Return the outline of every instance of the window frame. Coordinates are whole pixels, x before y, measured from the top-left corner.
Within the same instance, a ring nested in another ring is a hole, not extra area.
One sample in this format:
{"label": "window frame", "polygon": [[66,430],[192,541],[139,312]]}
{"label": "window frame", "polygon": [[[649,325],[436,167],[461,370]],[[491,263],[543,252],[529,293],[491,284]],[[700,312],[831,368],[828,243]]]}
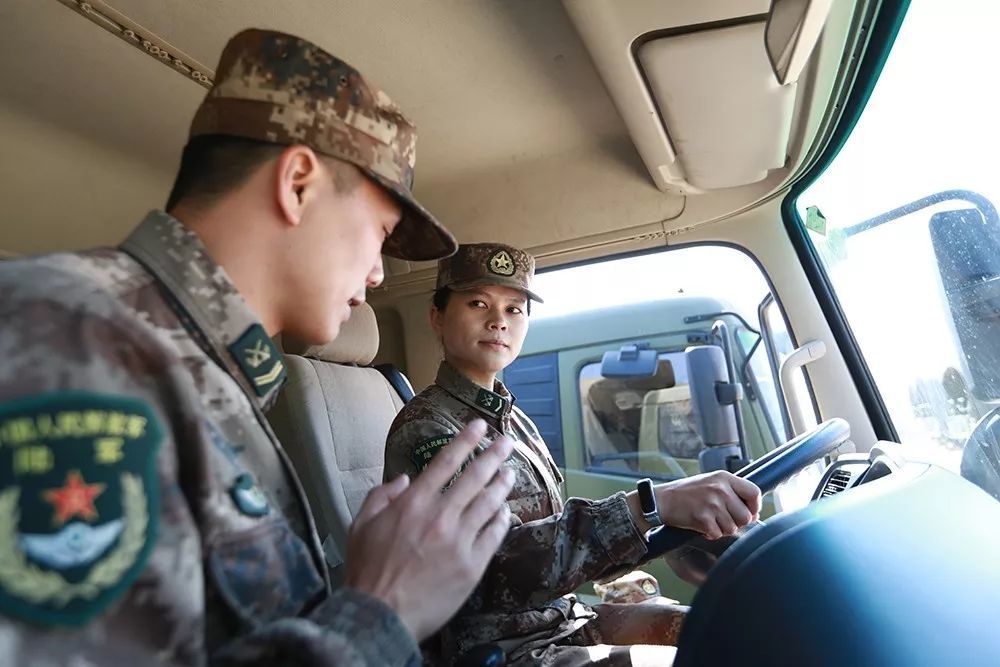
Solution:
{"label": "window frame", "polygon": [[[783,394],[780,390],[780,371],[777,361],[777,353],[772,329],[765,314],[766,309],[773,303],[777,305],[772,293],[768,294],[758,306],[758,317],[772,375],[772,380],[779,389],[781,399],[779,407],[785,433],[790,435],[793,431],[791,421]],[[810,395],[815,395],[810,385]]]}

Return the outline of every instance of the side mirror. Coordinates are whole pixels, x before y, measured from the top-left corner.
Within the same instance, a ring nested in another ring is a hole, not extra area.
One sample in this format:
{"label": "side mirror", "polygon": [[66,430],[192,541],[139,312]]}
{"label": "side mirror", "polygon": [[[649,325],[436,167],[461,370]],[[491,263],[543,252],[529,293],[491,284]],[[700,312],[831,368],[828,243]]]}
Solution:
{"label": "side mirror", "polygon": [[832,5],[832,0],[772,0],[765,31],[765,48],[773,70],[779,84],[784,85],[797,81],[820,37]]}
{"label": "side mirror", "polygon": [[1000,363],[1000,260],[1000,220],[986,216],[978,209],[960,209],[935,213],[930,220],[930,234],[946,298],[954,324],[954,331],[963,352],[963,364],[968,375],[954,371],[962,385],[967,380],[976,399],[986,402],[1000,400],[1000,381],[996,375]]}
{"label": "side mirror", "polygon": [[717,470],[735,470],[744,465],[741,431],[737,416],[738,404],[743,397],[741,385],[730,382],[728,361],[722,348],[716,345],[702,345],[687,348],[685,352],[691,401],[692,414],[705,447],[699,454],[699,466],[702,472]]}

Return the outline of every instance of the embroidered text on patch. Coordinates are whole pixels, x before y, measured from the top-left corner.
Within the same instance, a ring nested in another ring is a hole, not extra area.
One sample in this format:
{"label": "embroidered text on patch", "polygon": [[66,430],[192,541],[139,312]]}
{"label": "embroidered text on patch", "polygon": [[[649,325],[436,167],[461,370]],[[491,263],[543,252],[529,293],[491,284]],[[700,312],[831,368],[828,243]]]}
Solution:
{"label": "embroidered text on patch", "polygon": [[418,444],[413,450],[411,454],[411,459],[418,470],[423,470],[431,461],[436,453],[446,445],[454,438],[454,434],[448,434],[426,440]]}

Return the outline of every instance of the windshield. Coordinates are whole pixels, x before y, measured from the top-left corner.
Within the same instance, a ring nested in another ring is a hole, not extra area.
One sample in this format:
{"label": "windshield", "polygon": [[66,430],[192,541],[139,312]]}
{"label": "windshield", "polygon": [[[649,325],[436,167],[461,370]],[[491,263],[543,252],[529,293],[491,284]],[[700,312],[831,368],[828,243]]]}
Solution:
{"label": "windshield", "polygon": [[665,257],[662,252],[611,260],[540,273],[534,277],[534,291],[545,295],[545,303],[533,305],[532,313],[533,321],[615,306],[641,303],[683,295],[724,295],[727,302],[745,318],[751,321],[756,318],[758,304],[771,291],[759,267],[748,257],[730,247],[705,245],[684,247],[683,252],[674,252]]}
{"label": "windshield", "polygon": [[992,202],[1000,201],[1000,182],[994,162],[1000,148],[996,112],[995,64],[1000,60],[1000,47],[995,34],[1000,5],[974,0],[958,0],[946,3],[912,3],[872,96],[848,142],[826,171],[797,199],[798,211],[815,246],[908,455],[960,470],[964,445],[978,420],[1000,403],[1000,332],[997,322],[1000,268],[1000,225]]}

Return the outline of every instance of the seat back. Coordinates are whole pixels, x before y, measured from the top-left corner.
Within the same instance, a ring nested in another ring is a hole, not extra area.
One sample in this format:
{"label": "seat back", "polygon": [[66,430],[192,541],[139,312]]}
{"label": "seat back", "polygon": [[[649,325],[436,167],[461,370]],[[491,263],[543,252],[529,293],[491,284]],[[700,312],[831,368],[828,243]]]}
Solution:
{"label": "seat back", "polygon": [[377,352],[379,340],[375,316],[370,306],[363,304],[355,309],[335,341],[325,346],[306,346],[291,340],[283,340],[288,380],[268,417],[301,479],[314,514],[334,584],[342,584],[348,529],[369,491],[382,482],[385,440],[392,421],[404,402],[381,372],[368,366]]}

